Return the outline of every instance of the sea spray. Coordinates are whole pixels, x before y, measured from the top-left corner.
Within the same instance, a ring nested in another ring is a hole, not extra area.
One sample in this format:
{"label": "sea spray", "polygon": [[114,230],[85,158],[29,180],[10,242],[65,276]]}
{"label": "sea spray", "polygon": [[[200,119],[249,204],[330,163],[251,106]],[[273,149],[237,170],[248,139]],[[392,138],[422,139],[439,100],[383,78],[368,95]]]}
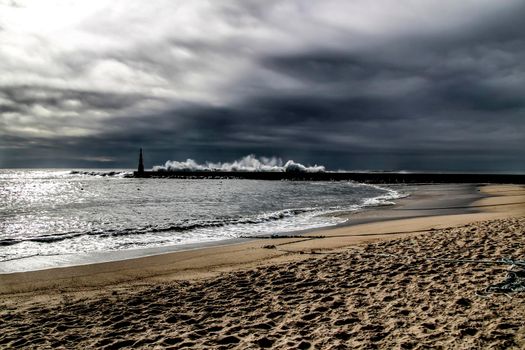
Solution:
{"label": "sea spray", "polygon": [[289,160],[285,162],[280,158],[276,157],[257,157],[253,155],[248,155],[240,159],[230,162],[206,162],[201,164],[191,159],[184,161],[173,161],[169,160],[163,165],[157,165],[153,167],[153,171],[212,171],[235,172],[324,172],[326,167],[317,165],[309,166]]}

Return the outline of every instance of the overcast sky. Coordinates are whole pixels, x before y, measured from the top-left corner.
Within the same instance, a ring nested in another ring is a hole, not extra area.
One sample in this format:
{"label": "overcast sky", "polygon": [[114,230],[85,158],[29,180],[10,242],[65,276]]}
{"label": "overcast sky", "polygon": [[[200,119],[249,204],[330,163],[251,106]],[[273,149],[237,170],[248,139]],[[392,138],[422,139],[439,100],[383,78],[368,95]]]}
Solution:
{"label": "overcast sky", "polygon": [[525,171],[525,1],[507,0],[388,0],[278,0],[206,1],[144,0],[0,0],[0,167],[135,167],[140,146],[145,150],[146,168],[169,160],[228,161],[249,154],[280,157],[308,164],[322,164],[331,169],[437,170],[450,171]]}

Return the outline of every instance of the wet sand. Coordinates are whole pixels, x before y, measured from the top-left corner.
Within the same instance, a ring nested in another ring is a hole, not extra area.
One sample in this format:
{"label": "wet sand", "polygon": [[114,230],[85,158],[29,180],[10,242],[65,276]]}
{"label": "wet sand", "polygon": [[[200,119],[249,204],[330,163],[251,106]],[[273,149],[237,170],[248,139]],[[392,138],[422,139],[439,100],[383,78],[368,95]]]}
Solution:
{"label": "wet sand", "polygon": [[525,344],[525,294],[485,293],[486,288],[504,280],[509,265],[472,262],[454,262],[429,258],[488,260],[504,258],[525,259],[525,191],[521,186],[483,186],[480,191],[491,196],[474,202],[466,212],[446,214],[407,218],[402,205],[384,212],[392,218],[308,233],[307,237],[257,240],[242,244],[167,254],[124,261],[15,274],[0,275],[0,347],[71,348],[185,348],[315,348],[319,349],[370,348],[523,348]]}

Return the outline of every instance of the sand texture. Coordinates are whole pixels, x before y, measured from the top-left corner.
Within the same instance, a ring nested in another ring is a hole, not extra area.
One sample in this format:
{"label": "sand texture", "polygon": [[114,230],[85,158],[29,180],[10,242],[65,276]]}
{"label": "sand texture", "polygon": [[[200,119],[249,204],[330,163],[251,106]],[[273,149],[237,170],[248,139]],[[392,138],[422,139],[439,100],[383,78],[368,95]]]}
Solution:
{"label": "sand texture", "polygon": [[35,301],[22,307],[14,302],[4,301],[0,313],[0,348],[100,348],[107,349],[130,348],[214,348],[346,349],[350,348],[413,349],[433,348],[452,349],[500,349],[525,347],[525,294],[486,293],[486,288],[505,280],[510,265],[455,262],[427,258],[494,260],[501,258],[523,259],[525,255],[525,218],[508,218],[480,222],[449,229],[438,229],[403,238],[358,246],[341,251],[305,255],[303,260],[232,272],[205,279],[116,287],[87,296],[63,294],[45,302]]}

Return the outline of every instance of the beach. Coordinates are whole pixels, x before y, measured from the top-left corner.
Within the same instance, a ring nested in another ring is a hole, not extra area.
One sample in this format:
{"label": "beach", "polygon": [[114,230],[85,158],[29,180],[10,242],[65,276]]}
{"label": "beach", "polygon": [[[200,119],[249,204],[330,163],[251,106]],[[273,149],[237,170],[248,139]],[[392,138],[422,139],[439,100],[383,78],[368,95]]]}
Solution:
{"label": "beach", "polygon": [[525,188],[515,185],[473,186],[473,194],[457,199],[452,192],[437,198],[427,192],[402,200],[395,206],[353,214],[353,224],[308,231],[302,235],[267,239],[251,239],[245,242],[95,264],[0,275],[0,348],[225,348],[338,349],[355,348],[412,349],[433,347],[446,349],[525,348],[525,293],[509,293],[493,287],[505,280],[511,264],[500,259],[523,260],[525,255]]}

